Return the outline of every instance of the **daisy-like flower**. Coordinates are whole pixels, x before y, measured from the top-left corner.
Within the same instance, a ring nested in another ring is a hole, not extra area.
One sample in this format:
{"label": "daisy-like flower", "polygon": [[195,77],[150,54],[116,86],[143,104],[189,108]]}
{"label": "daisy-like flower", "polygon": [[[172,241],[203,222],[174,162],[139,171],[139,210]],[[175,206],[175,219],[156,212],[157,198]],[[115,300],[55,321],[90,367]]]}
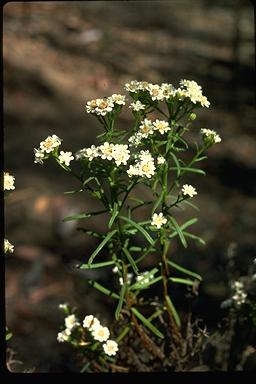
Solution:
{"label": "daisy-like flower", "polygon": [[87,113],[96,113],[96,109],[97,105],[96,99],[94,99],[89,101],[88,101],[86,105],[86,109]]}
{"label": "daisy-like flower", "polygon": [[70,329],[65,329],[64,331],[60,332],[57,334],[57,338],[58,342],[63,342],[67,341],[71,333]]}
{"label": "daisy-like flower", "polygon": [[171,84],[166,83],[162,83],[161,85],[161,89],[163,96],[165,99],[169,99],[170,97],[175,95],[175,89],[173,85]]}
{"label": "daisy-like flower", "polygon": [[154,162],[150,160],[148,161],[144,160],[146,161],[142,161],[137,164],[138,168],[138,175],[142,177],[145,177],[150,178],[154,175],[155,171],[155,167]]}
{"label": "daisy-like flower", "polygon": [[136,147],[141,144],[142,136],[143,135],[139,132],[136,132],[138,133],[134,133],[136,134],[131,136],[130,137],[128,140],[129,144],[130,142],[129,146],[134,146]]}
{"label": "daisy-like flower", "polygon": [[79,325],[79,321],[78,323],[76,316],[73,314],[70,315],[65,318],[65,325],[67,329],[71,330],[75,327]]}
{"label": "daisy-like flower", "polygon": [[87,329],[92,330],[96,327],[100,326],[100,322],[95,316],[91,315],[87,315],[87,317],[86,315],[83,321],[83,327],[85,328],[89,328]]}
{"label": "daisy-like flower", "polygon": [[118,344],[113,340],[108,340],[104,345],[103,343],[103,347],[105,354],[106,354],[110,356],[112,356],[116,355],[116,354],[118,350]]}
{"label": "daisy-like flower", "polygon": [[107,340],[109,337],[110,333],[108,328],[100,325],[95,327],[94,327],[92,331],[92,336],[93,336],[95,340],[102,342]]}
{"label": "daisy-like flower", "polygon": [[15,183],[15,177],[11,175],[7,172],[4,172],[4,190],[14,190],[15,188],[14,181]]}
{"label": "daisy-like flower", "polygon": [[138,82],[138,88],[143,91],[148,91],[150,86],[151,84],[152,86],[152,84],[146,81],[142,81]]}
{"label": "daisy-like flower", "polygon": [[163,225],[167,223],[167,219],[164,217],[162,212],[158,213],[160,214],[155,213],[153,214],[151,224],[152,226],[156,226],[158,230],[159,229],[163,226]]}
{"label": "daisy-like flower", "polygon": [[4,253],[13,253],[14,251],[14,245],[11,244],[8,240],[9,239],[4,239]]}
{"label": "daisy-like flower", "polygon": [[141,122],[141,123],[139,127],[139,132],[141,136],[141,137],[146,138],[151,134],[153,134],[153,125],[151,120],[146,118]]}
{"label": "daisy-like flower", "polygon": [[207,97],[202,95],[200,99],[201,106],[204,107],[205,107],[209,108],[210,104],[210,103],[207,98]]}
{"label": "daisy-like flower", "polygon": [[129,92],[134,93],[138,92],[140,89],[140,83],[136,80],[131,81],[130,83],[126,83],[124,89],[125,87],[125,90]]}
{"label": "daisy-like flower", "polygon": [[112,101],[116,104],[121,105],[125,105],[125,101],[126,97],[125,95],[117,94],[113,94],[111,97]]}
{"label": "daisy-like flower", "polygon": [[146,105],[142,104],[139,100],[135,102],[132,102],[130,106],[128,107],[131,108],[135,111],[137,111],[144,110],[146,107]]}
{"label": "daisy-like flower", "polygon": [[99,156],[103,159],[112,160],[113,158],[113,152],[115,147],[114,144],[108,143],[109,142],[104,142],[104,144],[99,146]]}
{"label": "daisy-like flower", "polygon": [[137,155],[140,160],[143,161],[154,161],[154,159],[149,151],[150,150],[141,150],[138,155]]}
{"label": "daisy-like flower", "polygon": [[149,88],[149,92],[152,100],[154,101],[156,100],[160,101],[164,99],[163,91],[161,87],[157,84],[150,84],[148,88]]}
{"label": "daisy-like flower", "polygon": [[44,152],[42,150],[34,148],[34,152],[35,156],[34,163],[38,163],[42,165],[43,164],[43,160],[45,156]]}
{"label": "daisy-like flower", "polygon": [[72,152],[68,152],[60,151],[59,159],[60,163],[64,163],[67,166],[69,166],[71,161],[74,160],[74,155],[73,157]]}
{"label": "daisy-like flower", "polygon": [[203,139],[204,143],[206,146],[210,146],[217,143],[221,142],[221,139],[219,135],[213,130],[207,129],[202,127],[201,132]]}
{"label": "daisy-like flower", "polygon": [[92,161],[93,159],[98,157],[99,155],[98,147],[95,147],[95,145],[93,145],[89,148],[84,148],[78,151],[75,156],[77,160],[84,158],[84,157],[89,159],[89,161]]}
{"label": "daisy-like flower", "polygon": [[49,136],[44,140],[45,141],[40,142],[40,149],[45,152],[47,153],[51,153],[53,150],[61,144],[61,140],[58,136],[54,134],[55,135]]}
{"label": "daisy-like flower", "polygon": [[117,166],[121,165],[122,164],[126,165],[128,160],[130,157],[130,150],[128,149],[128,145],[124,144],[116,144],[113,149],[113,157]]}
{"label": "daisy-like flower", "polygon": [[139,176],[139,174],[138,167],[135,165],[130,165],[129,169],[127,171],[127,175],[130,177],[135,176]]}
{"label": "daisy-like flower", "polygon": [[99,115],[104,116],[108,113],[112,111],[114,107],[114,103],[111,97],[107,97],[109,98],[97,99],[96,100],[97,107],[95,109],[96,114]]}
{"label": "daisy-like flower", "polygon": [[157,164],[160,165],[165,163],[165,158],[162,156],[158,156],[157,159]]}
{"label": "daisy-like flower", "polygon": [[158,120],[157,118],[157,120],[153,122],[154,130],[159,131],[163,136],[163,134],[171,129],[168,123],[169,122]]}
{"label": "daisy-like flower", "polygon": [[195,188],[191,185],[186,184],[184,185],[183,185],[181,190],[184,196],[188,195],[190,197],[194,197],[192,196],[197,195],[197,192]]}

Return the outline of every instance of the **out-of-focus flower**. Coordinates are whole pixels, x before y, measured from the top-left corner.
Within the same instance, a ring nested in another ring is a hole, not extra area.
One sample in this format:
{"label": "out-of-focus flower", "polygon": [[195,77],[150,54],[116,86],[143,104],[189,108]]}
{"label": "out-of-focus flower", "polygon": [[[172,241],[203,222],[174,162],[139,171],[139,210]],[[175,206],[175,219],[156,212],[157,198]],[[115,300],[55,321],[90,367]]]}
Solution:
{"label": "out-of-focus flower", "polygon": [[74,160],[74,155],[73,157],[72,152],[68,152],[60,151],[59,159],[60,163],[64,163],[67,166],[69,166],[71,161]]}
{"label": "out-of-focus flower", "polygon": [[11,244],[8,240],[9,239],[4,239],[4,252],[7,253],[13,253],[14,251],[14,245]]}
{"label": "out-of-focus flower", "polygon": [[4,172],[4,190],[14,190],[15,188],[14,181],[15,183],[15,177],[11,175],[7,172]]}

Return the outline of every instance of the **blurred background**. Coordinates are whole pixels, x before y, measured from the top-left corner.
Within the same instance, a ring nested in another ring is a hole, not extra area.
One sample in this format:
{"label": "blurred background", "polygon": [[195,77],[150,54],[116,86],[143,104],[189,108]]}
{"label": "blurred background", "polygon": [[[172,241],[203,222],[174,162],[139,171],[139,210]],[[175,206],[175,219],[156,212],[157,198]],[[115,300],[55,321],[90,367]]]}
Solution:
{"label": "blurred background", "polygon": [[[102,283],[110,278],[99,271],[78,271],[73,266],[85,261],[96,245],[94,241],[76,230],[77,223],[62,223],[63,217],[80,212],[92,210],[92,202],[84,195],[65,195],[64,191],[75,189],[77,184],[51,161],[42,166],[34,163],[33,148],[53,132],[63,139],[63,149],[74,151],[95,143],[95,137],[101,130],[97,120],[85,113],[85,101],[98,97],[108,96],[114,93],[124,93],[123,84],[135,79],[158,83],[167,82],[177,85],[182,78],[198,81],[211,104],[210,108],[200,110],[194,125],[194,137],[198,138],[199,129],[203,127],[216,130],[222,138],[222,142],[208,151],[208,159],[202,165],[208,176],[191,176],[184,181],[196,186],[199,194],[195,199],[201,212],[177,211],[177,219],[181,222],[196,215],[200,219],[191,231],[200,236],[207,242],[206,246],[192,243],[185,251],[175,239],[172,245],[173,259],[203,275],[203,283],[193,305],[194,314],[203,319],[211,333],[225,314],[219,304],[229,296],[227,265],[229,257],[233,257],[238,277],[246,272],[256,253],[255,236],[256,149],[255,120],[254,18],[252,2],[240,0],[180,0],[160,1],[18,2],[4,5],[3,36],[4,92],[4,169],[16,177],[16,189],[5,202],[5,235],[15,247],[15,253],[6,255],[6,311],[7,323],[14,336],[9,343],[24,364],[21,369],[34,369],[38,372],[74,370],[76,365],[68,346],[59,344],[55,338],[64,316],[58,309],[59,303],[68,302],[77,307],[81,314],[96,313],[109,325],[112,320],[112,302],[89,286],[86,280],[90,278],[100,279]],[[184,309],[184,290],[174,288],[175,303],[180,311]],[[122,128],[129,128],[130,116],[127,110],[122,113],[119,121]],[[90,220],[90,227],[101,229],[101,220]]]}

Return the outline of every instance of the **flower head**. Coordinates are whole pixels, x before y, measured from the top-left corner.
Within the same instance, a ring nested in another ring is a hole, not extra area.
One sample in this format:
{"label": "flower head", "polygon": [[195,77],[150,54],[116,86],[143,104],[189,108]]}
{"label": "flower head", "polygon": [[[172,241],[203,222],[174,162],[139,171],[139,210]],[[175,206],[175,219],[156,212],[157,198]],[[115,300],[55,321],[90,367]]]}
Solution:
{"label": "flower head", "polygon": [[157,100],[161,101],[164,100],[164,96],[162,88],[157,84],[150,84],[148,88],[149,88],[149,92],[152,100],[154,101]]}
{"label": "flower head", "polygon": [[219,135],[213,130],[208,129],[204,128],[202,128],[201,131],[203,139],[204,144],[207,146],[212,146],[214,144],[221,142],[221,139]]}
{"label": "flower head", "polygon": [[103,343],[103,348],[105,353],[110,356],[116,355],[116,354],[118,350],[118,344],[113,340],[108,340],[104,345]]}
{"label": "flower head", "polygon": [[13,253],[14,251],[14,245],[11,244],[8,240],[9,239],[4,239],[4,253]]}
{"label": "flower head", "polygon": [[197,195],[197,192],[195,188],[191,185],[185,184],[184,186],[183,184],[182,190],[181,190],[184,196],[189,195],[187,196],[194,197],[192,196]]}
{"label": "flower head", "polygon": [[71,330],[75,327],[79,325],[79,321],[78,323],[76,316],[73,314],[70,315],[65,318],[65,325],[67,329]]}
{"label": "flower head", "polygon": [[144,110],[146,107],[146,105],[142,104],[139,100],[135,102],[132,102],[130,106],[128,107],[131,108],[135,111],[137,111]]}
{"label": "flower head", "polygon": [[120,105],[125,105],[125,101],[126,97],[125,95],[118,94],[114,94],[110,97],[114,103]]}
{"label": "flower head", "polygon": [[108,143],[109,142],[104,142],[104,144],[99,146],[99,156],[103,159],[112,160],[113,158],[114,144]]}
{"label": "flower head", "polygon": [[57,334],[57,338],[58,342],[63,342],[68,341],[68,339],[71,333],[70,329],[66,328],[68,329],[63,330],[65,331],[60,332]]}
{"label": "flower head", "polygon": [[163,121],[161,121],[157,119],[154,123],[153,121],[154,130],[158,131],[162,134],[163,134],[171,129],[168,123],[169,122]]}
{"label": "flower head", "polygon": [[151,224],[152,226],[156,226],[159,230],[162,226],[163,225],[167,223],[167,219],[164,217],[162,212],[158,214],[156,213],[153,214]]}
{"label": "flower head", "polygon": [[92,336],[93,336],[95,340],[102,342],[107,340],[109,337],[110,333],[108,328],[100,325],[95,327],[94,327],[92,331]]}
{"label": "flower head", "polygon": [[114,146],[113,153],[113,159],[114,159],[117,166],[121,165],[122,164],[126,165],[128,160],[130,157],[130,151],[127,144],[117,144]]}
{"label": "flower head", "polygon": [[99,148],[94,145],[93,145],[89,148],[84,148],[78,151],[75,156],[77,160],[84,158],[88,158],[90,162],[91,161],[99,156]]}
{"label": "flower head", "polygon": [[61,140],[58,136],[54,134],[55,135],[49,136],[48,136],[44,141],[40,142],[40,147],[41,151],[48,153],[50,153],[61,144]]}
{"label": "flower head", "polygon": [[34,152],[35,156],[34,163],[38,163],[42,165],[43,164],[43,160],[45,156],[44,151],[39,149],[34,148]]}
{"label": "flower head", "polygon": [[165,158],[162,156],[158,156],[157,159],[157,163],[160,165],[165,163]]}
{"label": "flower head", "polygon": [[87,329],[92,330],[94,329],[100,325],[100,321],[94,316],[92,315],[89,315],[85,316],[85,317],[83,321],[83,327],[85,328],[89,328]]}
{"label": "flower head", "polygon": [[4,190],[14,190],[15,188],[14,181],[15,183],[15,177],[11,175],[7,172],[4,172]]}
{"label": "flower head", "polygon": [[71,161],[74,159],[74,155],[73,157],[72,152],[68,152],[60,151],[59,159],[60,163],[64,163],[67,166],[69,166]]}
{"label": "flower head", "polygon": [[139,127],[139,132],[141,137],[146,138],[150,135],[153,134],[153,126],[152,121],[146,118],[141,122],[141,123]]}

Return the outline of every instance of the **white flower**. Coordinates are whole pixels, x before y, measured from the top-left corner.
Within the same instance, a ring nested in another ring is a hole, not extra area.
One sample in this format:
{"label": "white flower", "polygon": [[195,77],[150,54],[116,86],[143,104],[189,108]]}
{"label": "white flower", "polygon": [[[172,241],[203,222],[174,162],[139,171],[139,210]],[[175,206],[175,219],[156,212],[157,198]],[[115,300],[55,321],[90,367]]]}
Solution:
{"label": "white flower", "polygon": [[73,157],[72,152],[68,152],[60,151],[59,159],[60,163],[64,163],[67,166],[69,166],[71,161],[74,159],[74,155]]}
{"label": "white flower", "polygon": [[213,130],[208,129],[204,128],[202,128],[201,131],[203,138],[204,143],[207,145],[212,145],[221,142],[221,139],[219,135]]}
{"label": "white flower", "polygon": [[171,84],[166,83],[162,83],[161,86],[161,90],[163,95],[165,99],[169,99],[170,97],[175,95],[175,89],[173,85]]}
{"label": "white flower", "polygon": [[158,214],[156,213],[154,213],[152,217],[151,225],[156,226],[159,230],[162,226],[163,225],[167,223],[167,219],[164,217],[162,212]]}
{"label": "white flower", "polygon": [[135,133],[135,135],[132,135],[128,140],[129,144],[130,142],[129,146],[131,147],[132,146],[138,147],[137,146],[141,144],[142,134],[141,135],[138,131],[138,133]]}
{"label": "white flower", "polygon": [[118,268],[116,265],[113,269],[112,268],[113,273],[117,273],[119,269]]}
{"label": "white flower", "polygon": [[79,325],[79,322],[77,320],[75,315],[73,314],[68,316],[65,319],[65,324],[66,328],[70,330]]}
{"label": "white flower", "polygon": [[200,102],[202,107],[206,107],[209,108],[210,104],[210,103],[206,97],[207,96],[204,96],[202,95],[199,101]]}
{"label": "white flower", "polygon": [[[132,280],[133,277],[133,273],[127,273],[127,284],[130,284]],[[125,283],[124,282],[122,277],[119,277],[119,283],[121,286]]]}
{"label": "white flower", "polygon": [[64,304],[59,304],[59,309],[67,310],[66,309],[68,308],[68,304],[66,303],[62,303]]}
{"label": "white flower", "polygon": [[138,176],[139,174],[138,167],[135,165],[130,165],[129,169],[127,171],[128,176],[130,177],[134,176]]}
{"label": "white flower", "polygon": [[114,144],[111,144],[107,142],[104,142],[104,144],[99,146],[99,156],[103,159],[112,160],[113,158]]}
{"label": "white flower", "polygon": [[140,83],[136,80],[131,81],[130,83],[126,83],[124,89],[125,87],[125,90],[130,92],[132,93],[136,92],[140,90]]}
{"label": "white flower", "polygon": [[97,106],[95,109],[96,114],[99,115],[104,116],[108,113],[112,111],[114,107],[114,103],[111,97],[107,97],[109,98],[100,99],[96,99],[96,102]]}
{"label": "white flower", "polygon": [[160,132],[162,134],[163,134],[171,129],[168,123],[169,122],[163,121],[161,121],[157,119],[154,123],[153,121],[154,130],[156,130]]}
{"label": "white flower", "polygon": [[186,184],[184,185],[183,186],[181,190],[183,194],[183,195],[187,195],[191,197],[194,197],[192,196],[197,195],[196,189],[191,185]]}
{"label": "white flower", "polygon": [[165,163],[165,158],[162,156],[158,156],[157,159],[157,163],[160,165]]}
{"label": "white flower", "polygon": [[158,84],[150,84],[148,88],[149,88],[149,92],[152,100],[154,101],[156,100],[160,100],[158,101],[164,100],[163,90],[161,88]]}
{"label": "white flower", "polygon": [[61,140],[58,136],[54,134],[55,135],[49,136],[44,140],[45,141],[40,142],[40,149],[45,152],[48,153],[52,152],[53,150],[61,144]]}
{"label": "white flower", "polygon": [[139,152],[138,156],[141,161],[153,161],[154,159],[149,151],[150,150],[143,151],[145,150],[143,150]]}
{"label": "white flower", "polygon": [[237,291],[235,295],[232,296],[232,298],[236,305],[239,306],[244,303],[245,303],[247,295],[245,292],[241,291]]}
{"label": "white flower", "polygon": [[119,283],[121,286],[125,283],[123,283],[123,278],[121,277],[119,277]]}
{"label": "white flower", "polygon": [[14,245],[11,244],[8,240],[9,239],[4,239],[4,253],[9,253],[7,252],[12,253],[14,252]]}
{"label": "white flower", "polygon": [[111,97],[112,101],[117,104],[121,105],[125,105],[125,100],[126,96],[125,95],[117,94],[113,94]]}
{"label": "white flower", "polygon": [[154,175],[155,171],[155,166],[153,161],[143,161],[137,164],[138,168],[138,175],[142,177],[147,176],[145,177],[150,178]]}
{"label": "white flower", "polygon": [[128,145],[124,144],[116,144],[113,149],[113,157],[117,166],[118,166],[121,164],[122,164],[126,165],[128,160],[130,157],[130,150],[128,149]]}
{"label": "white flower", "polygon": [[84,148],[80,150],[76,153],[76,159],[78,160],[84,158],[84,157],[89,159],[89,161],[91,161],[95,158],[99,156],[99,152],[98,147],[95,147],[95,145],[93,145],[89,148]]}
{"label": "white flower", "polygon": [[137,111],[144,110],[146,107],[146,105],[142,104],[139,100],[135,102],[132,102],[130,106],[128,107],[131,108],[135,111]]}
{"label": "white flower", "polygon": [[110,356],[116,355],[116,353],[118,350],[118,345],[115,341],[111,340],[108,340],[104,345],[103,343],[103,348],[105,353]]}
{"label": "white flower", "polygon": [[149,136],[147,135],[153,134],[153,128],[152,121],[146,118],[141,122],[141,123],[139,127],[139,132],[141,136],[141,137],[146,138]]}
{"label": "white flower", "polygon": [[34,148],[34,152],[35,156],[34,163],[38,163],[42,165],[43,164],[43,160],[45,155],[43,151],[39,149]]}
{"label": "white flower", "polygon": [[85,316],[85,317],[83,321],[83,327],[85,328],[89,328],[87,329],[92,330],[100,325],[100,321],[94,316],[92,315],[89,315]]}
{"label": "white flower", "polygon": [[110,333],[108,328],[100,325],[96,327],[92,330],[92,336],[93,336],[95,340],[102,342],[107,340],[109,337]]}
{"label": "white flower", "polygon": [[15,177],[11,175],[7,172],[4,172],[4,190],[14,190],[15,188],[14,181],[15,183]]}
{"label": "white flower", "polygon": [[57,338],[58,342],[63,342],[67,341],[71,333],[72,332],[68,329],[63,330],[65,331],[60,332],[57,334]]}
{"label": "white flower", "polygon": [[[154,278],[154,274],[149,274],[149,276],[148,274],[148,271],[145,271],[139,275],[136,276],[136,281],[140,283],[141,285],[149,283],[149,281],[153,279]],[[148,276],[146,277],[145,277],[147,274]]]}
{"label": "white flower", "polygon": [[96,113],[96,109],[97,105],[96,99],[94,99],[92,100],[87,102],[86,107],[87,114],[88,113]]}

